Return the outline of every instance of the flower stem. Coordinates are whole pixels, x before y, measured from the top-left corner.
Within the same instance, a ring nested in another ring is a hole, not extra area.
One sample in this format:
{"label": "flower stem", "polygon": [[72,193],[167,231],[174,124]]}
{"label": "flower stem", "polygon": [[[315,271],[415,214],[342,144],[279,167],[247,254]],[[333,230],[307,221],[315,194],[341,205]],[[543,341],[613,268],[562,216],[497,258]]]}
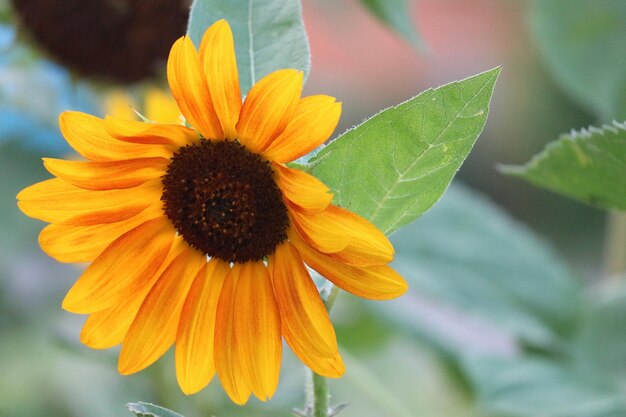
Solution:
{"label": "flower stem", "polygon": [[329,405],[329,397],[328,382],[326,378],[315,373],[313,371],[309,371],[313,391],[312,412],[312,417],[328,417]]}
{"label": "flower stem", "polygon": [[618,277],[626,271],[626,214],[612,210],[608,215],[607,224],[607,232],[605,240],[604,267],[604,273],[606,277],[613,278]]}
{"label": "flower stem", "polygon": [[326,308],[329,313],[335,302],[340,290],[336,285],[330,284],[331,285],[324,290],[323,299]]}

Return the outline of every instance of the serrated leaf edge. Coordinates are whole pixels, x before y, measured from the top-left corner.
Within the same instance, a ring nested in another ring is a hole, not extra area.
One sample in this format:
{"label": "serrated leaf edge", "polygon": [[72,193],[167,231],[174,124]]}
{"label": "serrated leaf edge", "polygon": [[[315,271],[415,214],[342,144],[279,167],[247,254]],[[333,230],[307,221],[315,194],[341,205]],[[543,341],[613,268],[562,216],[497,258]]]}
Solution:
{"label": "serrated leaf edge", "polygon": [[142,411],[137,407],[146,406],[150,406],[158,408],[161,408],[175,416],[179,417],[183,417],[182,415],[173,411],[158,405],[146,402],[137,402],[133,403],[127,403],[126,406],[128,410],[134,414],[138,415],[142,415],[156,417],[161,417],[151,412]]}
{"label": "serrated leaf edge", "polygon": [[495,169],[504,174],[517,177],[522,177],[528,171],[537,167],[544,159],[548,157],[551,151],[561,146],[563,141],[577,142],[583,140],[591,139],[598,136],[617,135],[621,133],[626,134],[626,122],[620,122],[613,120],[611,124],[604,124],[600,127],[593,126],[591,125],[585,128],[578,130],[573,129],[568,133],[560,134],[558,138],[546,144],[543,150],[535,155],[527,162],[521,165],[497,164]]}
{"label": "serrated leaf edge", "polygon": [[502,65],[500,65],[485,71],[469,76],[465,78],[440,85],[436,87],[431,87],[395,105],[389,106],[366,118],[360,123],[349,128],[326,144],[323,145],[313,151],[315,154],[310,158],[306,164],[301,164],[308,170],[312,169],[317,164],[321,162],[330,153],[320,156],[317,155],[327,147],[332,145],[337,140],[381,114],[389,110],[400,107],[418,97],[427,93],[436,91],[442,88],[456,84],[462,83],[468,80],[479,77],[490,72],[494,72],[494,77],[497,78],[502,70]]}

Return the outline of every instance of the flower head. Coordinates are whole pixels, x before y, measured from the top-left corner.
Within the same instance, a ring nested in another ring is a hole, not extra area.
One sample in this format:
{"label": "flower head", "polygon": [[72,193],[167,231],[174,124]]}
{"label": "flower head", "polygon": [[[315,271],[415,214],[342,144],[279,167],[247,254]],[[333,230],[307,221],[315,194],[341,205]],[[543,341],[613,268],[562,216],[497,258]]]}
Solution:
{"label": "flower head", "polygon": [[149,2],[130,0],[62,0],[11,0],[12,5],[21,26],[48,56],[82,76],[128,84],[155,78],[160,75],[169,47],[185,30],[189,16],[189,0],[153,0]]}
{"label": "flower head", "polygon": [[208,384],[216,371],[229,397],[243,405],[253,392],[262,401],[272,396],[278,383],[283,338],[300,359],[317,374],[338,378],[344,371],[333,327],[307,266],[348,292],[370,299],[390,299],[406,292],[406,282],[387,265],[394,256],[393,246],[375,226],[352,212],[331,204],[332,192],[315,177],[285,164],[302,156],[326,141],[336,127],[341,107],[334,98],[320,95],[301,98],[303,73],[289,69],[273,72],[254,85],[242,104],[231,29],[222,19],[206,31],[198,53],[188,37],[180,38],[173,46],[168,63],[168,79],[173,96],[188,125],[147,123],[109,117],[104,120],[81,113],[65,112],[59,118],[64,137],[87,162],[45,159],[45,167],[57,177],[28,187],[18,195],[20,209],[28,215],[51,223],[39,235],[42,250],[62,262],[92,262],[66,296],[62,307],[74,313],[89,314],[80,339],[92,348],[106,348],[122,344],[118,371],[128,375],[148,367],[175,344],[176,376],[184,393],[196,393]]}

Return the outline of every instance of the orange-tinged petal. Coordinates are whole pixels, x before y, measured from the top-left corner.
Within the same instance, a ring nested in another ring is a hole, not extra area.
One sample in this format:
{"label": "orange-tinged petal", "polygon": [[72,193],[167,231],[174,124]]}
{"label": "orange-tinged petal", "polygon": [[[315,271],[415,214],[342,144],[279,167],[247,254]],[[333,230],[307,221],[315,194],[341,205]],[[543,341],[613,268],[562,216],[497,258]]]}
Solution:
{"label": "orange-tinged petal", "polygon": [[146,94],[145,101],[145,114],[148,119],[157,122],[155,123],[172,124],[181,124],[182,122],[181,113],[175,100],[170,94],[155,88],[150,88]]}
{"label": "orange-tinged petal", "polygon": [[332,205],[326,209],[325,214],[336,221],[337,226],[349,237],[348,245],[340,251],[329,254],[330,257],[347,264],[357,266],[382,265],[386,264],[392,261],[395,253],[394,248],[385,235],[374,225],[362,217],[348,210]]}
{"label": "orange-tinged petal", "polygon": [[175,233],[170,224],[164,218],[158,218],[144,223],[121,236],[108,246],[100,256],[93,261],[70,290],[63,301],[63,308],[68,311],[80,314],[92,313],[122,303],[131,298],[146,285],[158,270],[169,252]]}
{"label": "orange-tinged petal", "polygon": [[338,252],[346,248],[349,242],[350,238],[337,223],[336,219],[328,215],[327,210],[321,212],[313,215],[309,215],[290,208],[288,208],[289,215],[292,221],[293,226],[304,241],[321,252],[330,253]]}
{"label": "orange-tinged petal", "polygon": [[332,200],[333,196],[328,187],[315,177],[300,170],[286,167],[279,164],[272,164],[276,174],[276,181],[283,194],[284,198],[296,208],[308,214],[315,214],[327,208]]}
{"label": "orange-tinged petal", "polygon": [[333,357],[338,353],[338,349],[335,332],[323,302],[315,285],[301,259],[298,252],[291,243],[285,242],[277,247],[275,253],[269,257],[269,268],[271,273],[274,290],[281,315],[283,329],[288,328],[291,335],[291,344],[296,345],[296,351],[306,350],[311,352],[311,356]]}
{"label": "orange-tinged petal", "polygon": [[173,44],[167,63],[167,75],[171,91],[182,113],[188,122],[207,139],[220,139],[224,137],[219,120],[215,111],[205,76],[196,50],[190,38],[184,35]]}
{"label": "orange-tinged petal", "polygon": [[215,360],[215,367],[224,389],[233,402],[240,405],[246,404],[251,393],[251,389],[246,383],[243,376],[243,357],[235,333],[235,296],[237,285],[243,266],[235,263],[225,280],[220,295],[216,315],[215,340],[214,348]]}
{"label": "orange-tinged petal", "polygon": [[199,50],[200,58],[206,77],[212,100],[224,134],[227,139],[237,139],[236,125],[242,105],[237,66],[232,32],[226,20],[220,20],[212,25],[204,34]]}
{"label": "orange-tinged petal", "polygon": [[107,349],[115,346],[121,344],[141,305],[146,294],[143,294],[143,298],[140,298],[136,295],[126,303],[100,311],[93,313],[89,315],[83,326],[80,337],[81,342],[87,346],[94,349]]}
{"label": "orange-tinged petal", "polygon": [[300,98],[304,73],[291,69],[283,69],[272,73],[266,76],[253,86],[247,96],[242,107],[237,129],[241,143],[247,147],[251,152],[259,153],[266,149],[275,138],[283,132],[293,115]]}
{"label": "orange-tinged petal", "polygon": [[263,153],[266,158],[278,162],[287,162],[292,161],[308,153],[322,144],[327,140],[335,129],[339,120],[341,112],[341,103],[336,102],[332,96],[316,95],[301,99],[291,120],[284,130]]}
{"label": "orange-tinged petal", "polygon": [[184,302],[195,277],[206,262],[206,256],[194,249],[189,248],[176,257],[159,278],[146,297],[124,340],[118,363],[118,369],[121,374],[127,375],[140,371],[153,363],[166,352],[175,340],[180,317]]}
{"label": "orange-tinged petal", "polygon": [[316,373],[323,376],[331,378],[340,378],[345,372],[345,366],[338,352],[331,357],[321,356],[317,355],[310,349],[308,349],[297,341],[297,337],[293,334],[289,328],[283,327],[283,336],[285,340],[294,352],[300,359],[307,366]]}
{"label": "orange-tinged petal", "polygon": [[209,384],[215,372],[214,357],[214,336],[217,305],[224,280],[230,269],[229,264],[213,257],[197,276],[190,290],[184,305],[182,312],[176,340],[175,361],[178,382],[183,392],[189,395],[199,391]]}
{"label": "orange-tinged petal", "polygon": [[109,116],[105,118],[103,124],[105,129],[111,136],[120,141],[139,144],[158,144],[166,146],[173,152],[179,147],[184,146],[198,140],[200,136],[194,130],[179,124],[169,124],[149,123],[141,121],[126,120]]}
{"label": "orange-tinged petal", "polygon": [[117,190],[92,191],[76,187],[60,179],[55,178],[35,184],[21,191],[17,196],[19,208],[28,216],[44,221],[53,223],[77,225],[91,225],[117,222],[133,217],[160,199],[162,187],[160,180],[151,180],[137,187]]}
{"label": "orange-tinged petal", "polygon": [[400,296],[406,292],[408,288],[406,281],[390,267],[385,265],[378,265],[362,267],[358,267],[347,265],[311,248],[291,230],[288,237],[296,247],[305,263],[339,287],[355,295],[372,300],[383,300],[392,299]]}
{"label": "orange-tinged petal", "polygon": [[131,188],[142,184],[149,180],[163,176],[170,161],[164,158],[147,158],[117,161],[94,162],[71,161],[58,159],[44,158],[44,165],[50,173],[77,187],[92,190],[105,190]]}
{"label": "orange-tinged petal", "polygon": [[126,301],[120,304],[98,312],[91,314],[86,321],[83,327],[80,337],[81,342],[90,347],[96,349],[107,349],[122,343],[128,331],[147,295],[160,275],[182,251],[190,249],[178,235],[167,257],[157,272],[144,287]]}
{"label": "orange-tinged petal", "polygon": [[126,142],[115,139],[105,130],[102,119],[83,113],[66,111],[61,114],[59,118],[60,129],[67,142],[82,156],[93,161],[107,161],[156,157],[169,158],[173,155],[171,147],[157,144],[150,145]]}
{"label": "orange-tinged petal", "polygon": [[119,222],[89,226],[80,226],[56,224],[51,224],[45,227],[39,235],[39,245],[45,253],[60,262],[91,262],[103,252],[109,244],[130,230],[149,220],[163,216],[160,206],[152,206],[133,217]]}
{"label": "orange-tinged petal", "polygon": [[263,262],[249,262],[243,265],[237,284],[234,303],[235,331],[235,339],[241,356],[243,375],[244,379],[253,392],[261,401],[265,401],[273,396],[278,383],[281,362],[282,348],[279,312],[268,271]]}

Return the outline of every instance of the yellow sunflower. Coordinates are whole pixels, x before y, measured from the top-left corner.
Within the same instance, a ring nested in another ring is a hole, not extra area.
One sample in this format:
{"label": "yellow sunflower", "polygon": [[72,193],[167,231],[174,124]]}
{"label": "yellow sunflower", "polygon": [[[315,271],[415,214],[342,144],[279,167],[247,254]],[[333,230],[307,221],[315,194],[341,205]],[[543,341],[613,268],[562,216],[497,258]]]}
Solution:
{"label": "yellow sunflower", "polygon": [[263,401],[272,396],[278,383],[283,338],[299,358],[318,375],[340,377],[344,372],[333,327],[307,266],[348,292],[370,299],[393,299],[408,289],[403,278],[387,265],[395,255],[392,245],[374,225],[350,211],[330,204],[333,196],[328,188],[313,176],[285,165],[324,143],[335,129],[341,108],[334,98],[322,95],[301,98],[303,74],[290,68],[273,72],[256,83],[242,103],[232,33],[224,19],[211,26],[204,35],[198,53],[188,37],[180,38],[172,47],[167,66],[169,86],[187,125],[147,123],[110,117],[103,119],[77,112],[62,113],[59,125],[67,142],[88,161],[43,160],[47,169],[57,177],[28,187],[18,195],[20,209],[29,216],[51,223],[41,231],[39,242],[45,252],[61,262],[91,262],[63,300],[63,309],[88,316],[80,340],[92,348],[102,349],[122,344],[118,366],[120,374],[133,374],[152,364],[174,344],[178,384],[186,394],[204,389],[216,372],[231,400],[243,405],[252,393]]}

